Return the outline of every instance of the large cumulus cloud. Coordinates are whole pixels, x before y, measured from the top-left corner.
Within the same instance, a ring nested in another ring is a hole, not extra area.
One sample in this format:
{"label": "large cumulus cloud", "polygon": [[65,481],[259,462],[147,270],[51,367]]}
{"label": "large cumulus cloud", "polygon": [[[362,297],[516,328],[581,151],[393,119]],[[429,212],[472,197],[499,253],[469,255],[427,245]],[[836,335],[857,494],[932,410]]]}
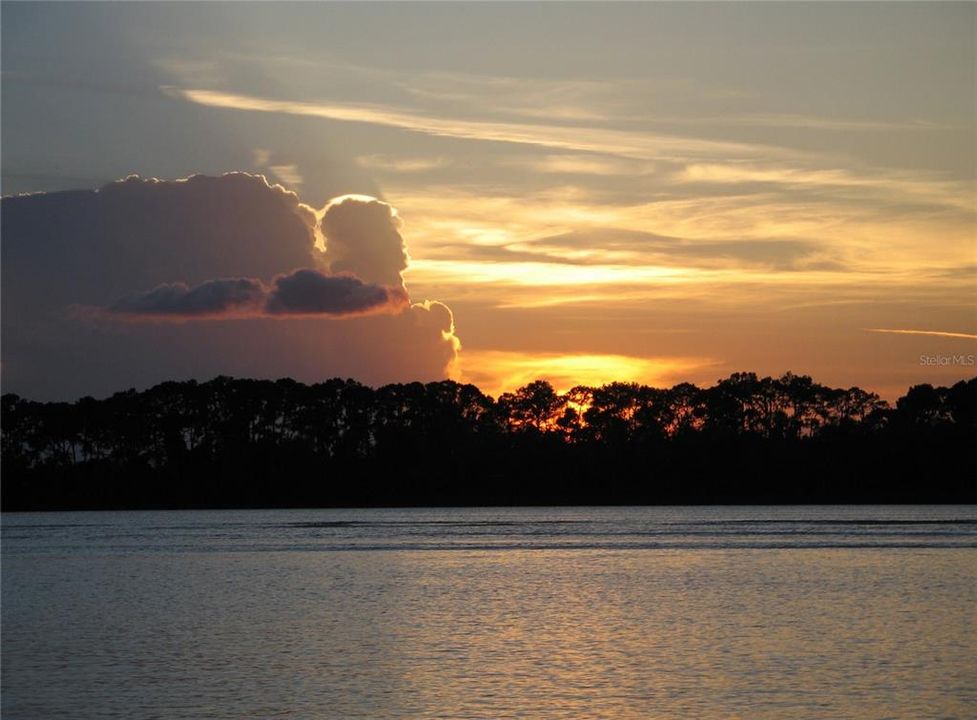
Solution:
{"label": "large cumulus cloud", "polygon": [[395,210],[385,203],[365,196],[346,196],[332,200],[326,208],[321,221],[321,228],[326,240],[325,260],[332,272],[349,272],[363,280],[389,286],[402,285],[402,273],[407,267],[408,257],[406,246],[400,233],[402,223]]}
{"label": "large cumulus cloud", "polygon": [[372,383],[443,378],[451,372],[459,347],[450,310],[437,301],[412,304],[401,274],[409,261],[400,218],[391,206],[363,195],[337,198],[318,211],[261,176],[233,173],[218,177],[196,176],[178,182],[129,178],[93,191],[72,191],[2,198],[2,362],[4,390],[39,398],[76,397],[83,394],[101,395],[130,385],[139,387],[170,378],[205,377],[220,373],[261,377],[290,376],[309,382],[340,375]]}

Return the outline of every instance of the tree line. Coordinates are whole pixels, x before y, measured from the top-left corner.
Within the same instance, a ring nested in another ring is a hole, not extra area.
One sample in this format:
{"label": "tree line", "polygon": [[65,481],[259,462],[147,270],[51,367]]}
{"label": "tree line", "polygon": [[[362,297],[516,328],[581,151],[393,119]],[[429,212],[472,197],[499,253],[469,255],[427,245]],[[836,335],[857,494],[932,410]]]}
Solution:
{"label": "tree line", "polygon": [[74,402],[34,402],[12,394],[2,395],[2,509],[7,510],[97,508],[290,507],[556,504],[948,502],[977,502],[977,377],[948,387],[914,386],[892,406],[865,390],[830,388],[790,373],[776,379],[738,372],[706,389],[685,383],[666,389],[618,382],[559,393],[546,381],[537,381],[494,399],[472,385],[448,381],[386,385],[377,389],[339,378],[308,386],[289,379],[273,381],[219,377],[207,382],[166,382],[141,392],[129,389],[102,400],[87,397]]}

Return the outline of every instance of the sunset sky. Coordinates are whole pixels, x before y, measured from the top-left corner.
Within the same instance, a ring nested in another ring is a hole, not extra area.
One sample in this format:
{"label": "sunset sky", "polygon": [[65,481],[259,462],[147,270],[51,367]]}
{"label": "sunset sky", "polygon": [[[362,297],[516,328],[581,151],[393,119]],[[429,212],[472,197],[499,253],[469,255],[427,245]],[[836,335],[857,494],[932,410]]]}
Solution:
{"label": "sunset sky", "polygon": [[[689,380],[706,386],[734,371],[808,374],[829,385],[866,387],[892,399],[919,382],[948,384],[977,372],[977,290],[977,3],[434,3],[2,4],[2,194],[35,193],[3,208],[3,389],[42,399],[98,395],[166,380],[225,374],[317,380],[347,374],[370,384],[452,376],[495,394],[543,376],[560,388],[628,379],[661,386]],[[198,174],[212,179],[160,184]]]}

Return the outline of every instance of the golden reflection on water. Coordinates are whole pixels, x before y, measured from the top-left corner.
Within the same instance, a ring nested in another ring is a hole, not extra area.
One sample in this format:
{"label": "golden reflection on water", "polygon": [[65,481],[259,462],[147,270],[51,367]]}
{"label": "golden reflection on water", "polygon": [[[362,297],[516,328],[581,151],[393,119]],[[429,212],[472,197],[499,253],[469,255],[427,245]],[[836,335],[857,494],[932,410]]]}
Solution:
{"label": "golden reflection on water", "polygon": [[967,578],[975,579],[975,556],[967,551],[897,557],[870,551],[811,550],[743,552],[572,552],[550,551],[403,553],[383,558],[366,553],[355,559],[365,567],[396,559],[399,581],[370,630],[384,650],[377,660],[389,670],[388,681],[410,716],[470,718],[487,717],[619,718],[730,717],[759,718],[806,717],[873,718],[890,715],[895,707],[902,717],[964,717],[975,672],[974,597],[947,592]]}

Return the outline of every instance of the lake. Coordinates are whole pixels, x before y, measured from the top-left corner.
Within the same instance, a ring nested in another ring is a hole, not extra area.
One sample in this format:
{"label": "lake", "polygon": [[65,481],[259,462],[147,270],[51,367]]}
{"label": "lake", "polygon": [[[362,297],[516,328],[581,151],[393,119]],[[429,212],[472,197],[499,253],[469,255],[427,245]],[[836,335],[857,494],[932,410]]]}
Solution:
{"label": "lake", "polygon": [[977,506],[719,507],[180,511],[3,514],[2,522],[2,717],[16,718],[493,718],[972,718],[977,716]]}

